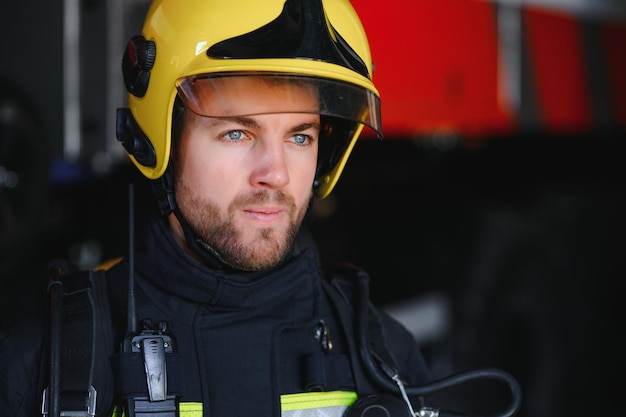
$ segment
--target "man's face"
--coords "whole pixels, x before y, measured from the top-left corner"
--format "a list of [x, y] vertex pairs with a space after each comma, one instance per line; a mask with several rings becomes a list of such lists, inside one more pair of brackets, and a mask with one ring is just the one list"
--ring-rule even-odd
[[229, 110], [223, 117], [200, 116], [190, 111], [185, 112], [179, 146], [175, 150], [176, 196], [181, 211], [196, 234], [217, 251], [228, 264], [246, 270], [259, 270], [271, 267], [278, 263], [289, 250], [309, 205], [316, 168], [320, 119], [316, 113], [262, 113], [274, 109], [278, 102], [283, 110], [286, 101], [302, 97], [293, 110], [301, 110], [304, 106], [315, 111], [317, 104], [308, 88], [291, 84], [270, 85], [259, 81], [245, 80], [250, 85], [243, 89], [231, 90], [220, 97], [220, 108]]

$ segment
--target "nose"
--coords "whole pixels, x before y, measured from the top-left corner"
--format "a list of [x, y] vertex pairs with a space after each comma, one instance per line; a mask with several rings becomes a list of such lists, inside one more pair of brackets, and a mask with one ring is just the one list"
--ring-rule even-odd
[[261, 187], [280, 188], [288, 184], [290, 180], [287, 160], [283, 142], [279, 140], [273, 141], [258, 141], [255, 147], [255, 152], [252, 153], [252, 157], [254, 166], [250, 178], [251, 184], [256, 187], [261, 186]]

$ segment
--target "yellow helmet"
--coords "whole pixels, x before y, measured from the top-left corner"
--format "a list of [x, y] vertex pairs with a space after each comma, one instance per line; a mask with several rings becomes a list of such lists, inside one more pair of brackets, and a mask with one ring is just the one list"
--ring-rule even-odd
[[367, 37], [358, 16], [348, 0], [155, 0], [150, 6], [141, 35], [131, 38], [124, 53], [123, 66], [124, 79], [128, 93], [128, 109], [118, 109], [117, 136], [142, 174], [151, 179], [161, 178], [167, 168], [170, 152], [173, 109], [177, 97], [195, 112], [203, 114], [197, 105], [196, 84], [209, 84], [216, 76], [299, 77], [316, 84], [319, 98], [319, 112], [323, 126], [320, 135], [316, 195], [321, 198], [326, 197], [336, 184], [354, 144], [364, 126], [369, 126], [381, 137], [380, 102], [379, 94], [372, 82], [372, 61]]

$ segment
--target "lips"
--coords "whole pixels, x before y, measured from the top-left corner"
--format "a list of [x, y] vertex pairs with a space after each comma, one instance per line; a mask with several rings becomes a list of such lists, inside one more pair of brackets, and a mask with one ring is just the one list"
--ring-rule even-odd
[[280, 219], [287, 209], [281, 208], [272, 208], [247, 208], [242, 210], [243, 214], [248, 218], [250, 218], [266, 222], [274, 221]]

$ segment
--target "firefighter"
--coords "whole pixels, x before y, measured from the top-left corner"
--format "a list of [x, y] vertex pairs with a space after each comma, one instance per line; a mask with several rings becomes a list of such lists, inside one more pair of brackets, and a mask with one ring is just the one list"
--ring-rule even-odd
[[[118, 110], [117, 135], [133, 163], [155, 192], [154, 213], [142, 212], [133, 252], [107, 266], [100, 284], [89, 274], [90, 293], [95, 305], [95, 344], [88, 344], [89, 356], [107, 352], [93, 365], [88, 393], [79, 404], [102, 417], [117, 412], [140, 416], [345, 416], [357, 401], [380, 391], [362, 367], [352, 327], [353, 321], [335, 304], [355, 302], [349, 285], [334, 298], [325, 283], [330, 272], [321, 267], [314, 247], [302, 248], [295, 244], [313, 200], [330, 194], [363, 128], [381, 134], [380, 96], [372, 81], [372, 61], [364, 28], [348, 0], [157, 0], [150, 5], [141, 34], [131, 38], [123, 55], [122, 66], [129, 106]], [[15, 325], [0, 335], [0, 416], [32, 416], [56, 407], [66, 412], [70, 405], [63, 379], [57, 391], [51, 373], [49, 331], [33, 325], [27, 333], [36, 343], [17, 343], [11, 340]], [[386, 345], [399, 379], [414, 386], [430, 379], [426, 362], [409, 331], [378, 309], [371, 307], [380, 324], [379, 345]], [[129, 327], [128, 310], [138, 318], [137, 328]], [[132, 277], [132, 299], [123, 291]], [[68, 340], [61, 340], [62, 350], [66, 355]]]

